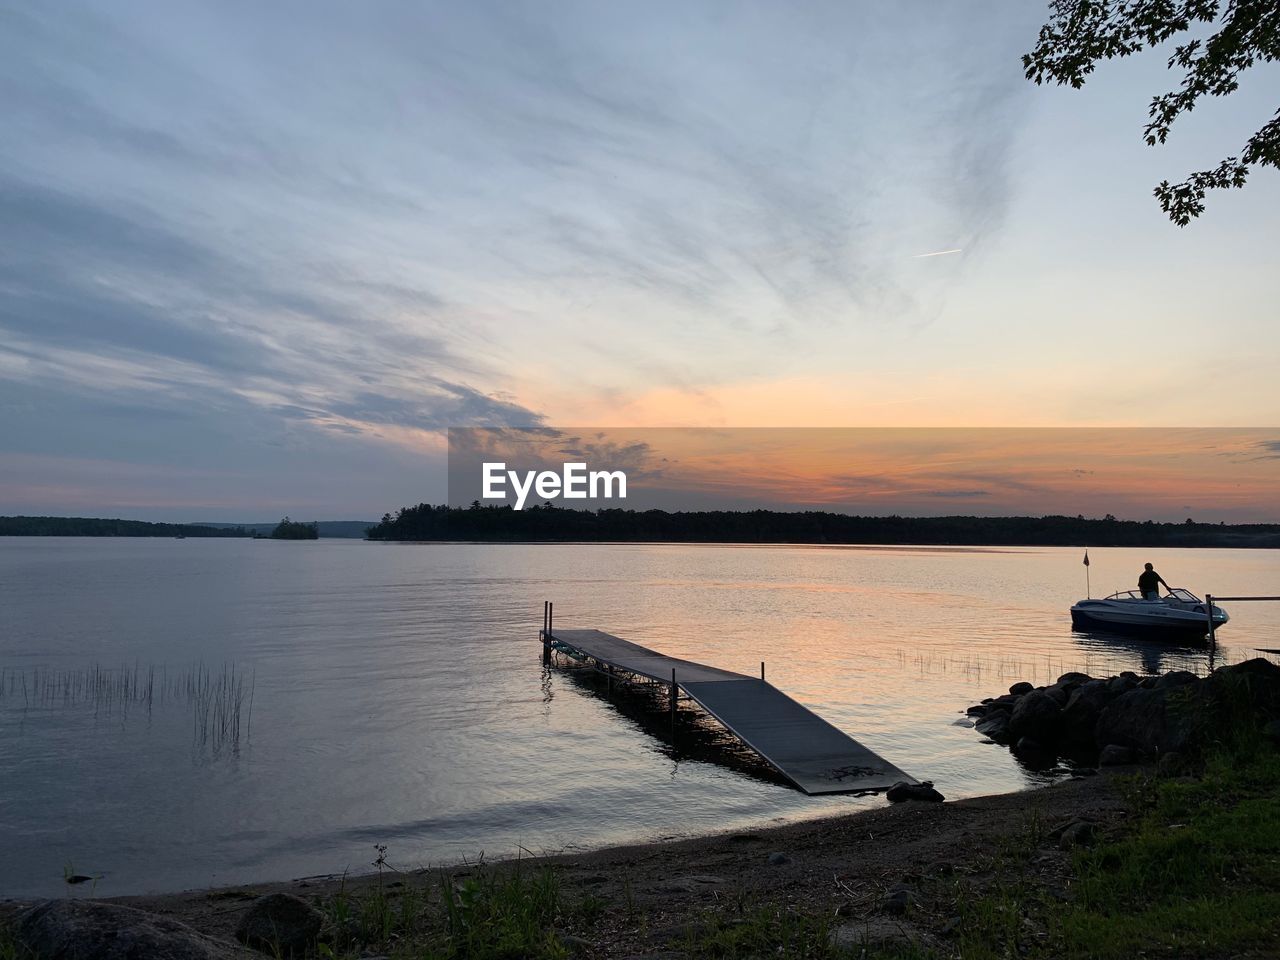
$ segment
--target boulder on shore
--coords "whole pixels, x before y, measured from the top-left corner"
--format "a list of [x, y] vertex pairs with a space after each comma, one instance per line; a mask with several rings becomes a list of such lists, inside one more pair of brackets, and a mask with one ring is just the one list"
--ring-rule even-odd
[[1010, 718], [1009, 731], [1015, 740], [1025, 737], [1030, 737], [1042, 743], [1049, 743], [1057, 740], [1060, 729], [1061, 708], [1058, 702], [1046, 691], [1034, 690], [1021, 698], [1014, 708]]
[[1139, 757], [1136, 751], [1129, 747], [1115, 744], [1109, 744], [1100, 750], [1099, 759], [1099, 766], [1121, 766], [1134, 764], [1138, 761]]
[[1063, 741], [1073, 746], [1090, 748], [1095, 745], [1094, 733], [1098, 718], [1103, 710], [1114, 696], [1111, 692], [1108, 681], [1096, 680], [1081, 684], [1071, 695], [1062, 711], [1061, 726]]
[[236, 931], [236, 938], [250, 947], [283, 956], [302, 956], [314, 946], [324, 921], [323, 914], [305, 900], [285, 893], [274, 893], [258, 898], [241, 919]]
[[178, 921], [128, 907], [88, 900], [63, 899], [48, 901], [23, 911], [14, 920], [13, 931], [16, 941], [41, 960], [245, 960], [257, 956], [238, 945], [215, 940]]
[[1184, 752], [1193, 749], [1202, 731], [1202, 725], [1197, 683], [1161, 688], [1137, 688], [1117, 697], [1101, 711], [1094, 730], [1095, 742], [1100, 745], [1114, 744], [1131, 748], [1141, 754], [1151, 756], [1167, 752]]
[[1280, 666], [1264, 658], [1255, 658], [1237, 664], [1221, 667], [1204, 680], [1202, 684], [1218, 715], [1225, 720], [1243, 710], [1251, 710], [1268, 719], [1280, 717]]
[[1009, 730], [1010, 713], [1003, 711], [997, 711], [988, 714], [975, 724], [975, 730], [997, 743], [1007, 743], [1011, 741], [1012, 737]]
[[940, 802], [946, 798], [934, 788], [931, 781], [926, 781], [919, 783], [908, 783], [900, 781], [889, 788], [885, 797], [892, 803], [911, 800], [919, 801]]

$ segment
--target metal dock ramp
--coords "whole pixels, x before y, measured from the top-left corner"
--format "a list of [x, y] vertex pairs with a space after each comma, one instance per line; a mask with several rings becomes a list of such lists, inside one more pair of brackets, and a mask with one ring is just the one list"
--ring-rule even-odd
[[611, 677], [628, 674], [669, 687], [673, 710], [680, 690], [804, 792], [810, 795], [884, 790], [898, 782], [917, 781], [764, 680], [665, 655], [635, 643], [592, 629], [553, 630], [549, 614], [540, 636], [547, 656], [554, 650], [591, 665]]

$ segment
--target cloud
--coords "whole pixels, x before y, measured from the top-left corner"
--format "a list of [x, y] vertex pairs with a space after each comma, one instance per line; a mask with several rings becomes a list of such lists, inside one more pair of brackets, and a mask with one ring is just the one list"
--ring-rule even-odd
[[[503, 5], [385, 4], [375, 16], [345, 5], [209, 6], [179, 2], [120, 6], [73, 3], [0, 12], [0, 105], [8, 129], [0, 170], [0, 378], [44, 397], [43, 438], [21, 423], [0, 425], [0, 451], [78, 456], [99, 444], [70, 419], [87, 408], [128, 410], [140, 429], [105, 414], [92, 420], [141, 462], [217, 447], [247, 471], [283, 469], [267, 453], [362, 443], [394, 463], [452, 424], [544, 425], [545, 396], [564, 388], [575, 410], [665, 384], [688, 398], [787, 367], [844, 372], [878, 332], [932, 323], [966, 256], [911, 262], [919, 250], [976, 249], [1003, 216], [1010, 150], [1026, 94], [1012, 59], [1020, 27], [1003, 16], [987, 24], [944, 6], [926, 24], [894, 11], [872, 19], [842, 5], [747, 9], [728, 19], [715, 4], [634, 8], [573, 2], [552, 11]], [[221, 442], [228, 423], [253, 431], [253, 444]], [[160, 428], [181, 410], [186, 436]]]

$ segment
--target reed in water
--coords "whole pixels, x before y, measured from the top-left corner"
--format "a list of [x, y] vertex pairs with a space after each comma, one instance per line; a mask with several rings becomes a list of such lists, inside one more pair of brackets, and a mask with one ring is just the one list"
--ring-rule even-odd
[[30, 709], [83, 706], [92, 708], [94, 716], [126, 716], [138, 708], [150, 716], [153, 710], [168, 705], [185, 705], [191, 710], [193, 743], [197, 748], [217, 753], [226, 748], [236, 749], [250, 737], [257, 674], [247, 673], [233, 662], [212, 669], [202, 662], [174, 673], [164, 666], [134, 664], [110, 668], [96, 663], [80, 668], [53, 668], [41, 666], [21, 669], [0, 668], [0, 703]]

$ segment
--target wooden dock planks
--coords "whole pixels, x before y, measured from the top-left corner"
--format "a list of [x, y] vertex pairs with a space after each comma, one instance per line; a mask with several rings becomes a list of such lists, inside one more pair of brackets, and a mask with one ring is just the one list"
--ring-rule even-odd
[[766, 681], [667, 655], [594, 629], [557, 629], [543, 637], [545, 645], [563, 644], [598, 663], [668, 685], [675, 670], [675, 685], [804, 792], [811, 795], [882, 790], [900, 781], [914, 783], [914, 779]]

